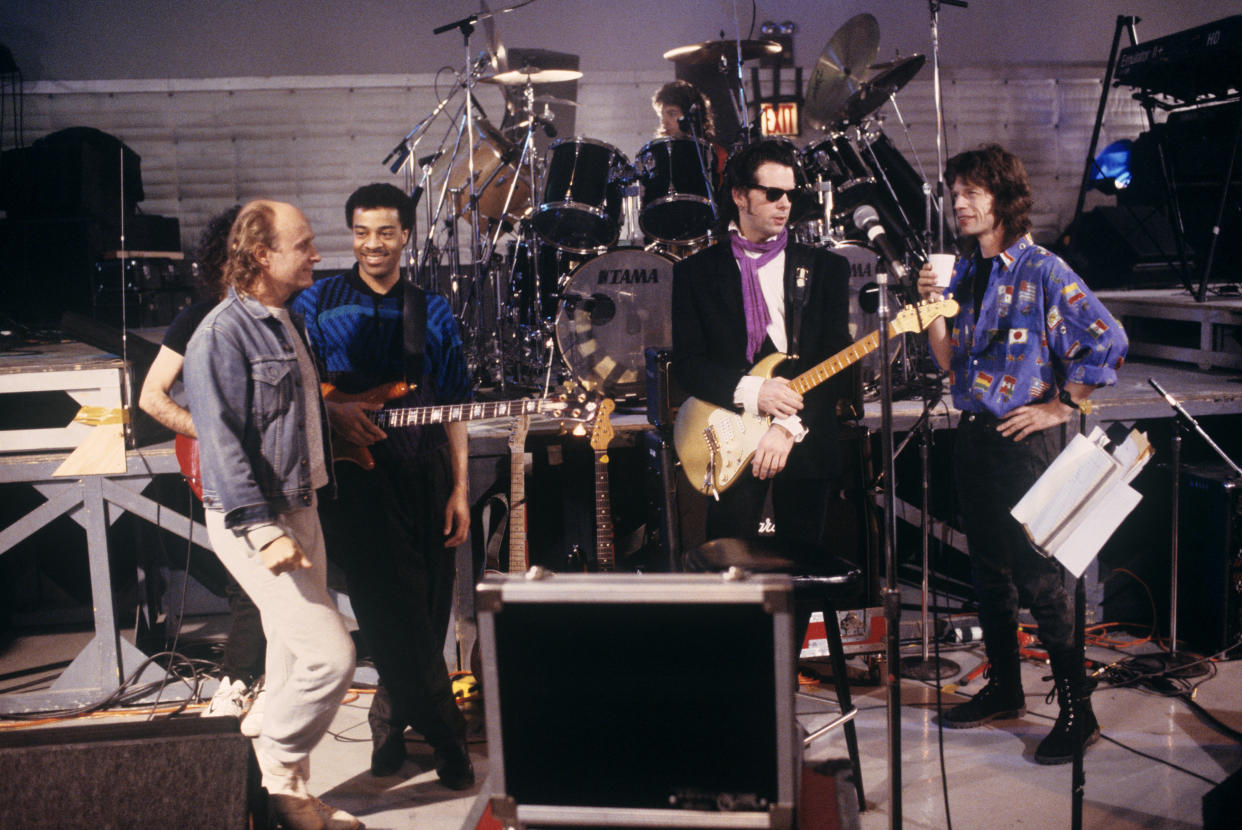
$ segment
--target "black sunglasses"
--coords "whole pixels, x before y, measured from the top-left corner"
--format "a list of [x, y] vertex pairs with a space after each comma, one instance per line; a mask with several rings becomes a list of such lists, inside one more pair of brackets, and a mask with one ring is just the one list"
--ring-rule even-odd
[[754, 189], [763, 191], [765, 197], [768, 202], [777, 202], [782, 196], [786, 196], [792, 204], [797, 195], [803, 192], [801, 188], [797, 187], [790, 189], [784, 189], [776, 187], [768, 187], [753, 183], [748, 185], [748, 189]]

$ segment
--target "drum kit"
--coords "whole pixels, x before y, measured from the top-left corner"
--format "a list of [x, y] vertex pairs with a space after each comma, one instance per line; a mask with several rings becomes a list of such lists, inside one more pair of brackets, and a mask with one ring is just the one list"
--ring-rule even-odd
[[[712, 243], [717, 219], [715, 190], [720, 178], [716, 148], [703, 136], [660, 136], [643, 145], [632, 159], [608, 142], [579, 135], [553, 140], [542, 154], [536, 148], [536, 129], [554, 136], [549, 105], [575, 105], [564, 99], [534, 93], [537, 86], [581, 78], [579, 70], [532, 65], [510, 68], [493, 26], [487, 24], [488, 48], [459, 77], [459, 89], [467, 93], [439, 152], [415, 160], [414, 147], [432, 118], [447, 106], [448, 97], [395, 150], [395, 171], [406, 161], [414, 193], [428, 192], [426, 240], [412, 263], [423, 285], [448, 295], [461, 322], [468, 358], [479, 384], [524, 393], [569, 380], [623, 402], [645, 398], [646, 349], [671, 347], [672, 268], [676, 261]], [[860, 206], [871, 205], [904, 257], [922, 257], [938, 218], [924, 176], [904, 158], [875, 116], [923, 67], [921, 54], [877, 64], [878, 26], [871, 14], [853, 17], [833, 35], [810, 76], [803, 111], [804, 123], [822, 133], [804, 147], [796, 147], [797, 179], [807, 192], [791, 219], [791, 234], [800, 241], [836, 250], [851, 261], [851, 328], [856, 339], [874, 328], [874, 274], [881, 261], [852, 217]], [[672, 49], [665, 57], [690, 64], [718, 63], [722, 70], [781, 50], [773, 41], [720, 40]], [[470, 93], [475, 82], [500, 86], [508, 107], [504, 130], [493, 127]], [[470, 225], [470, 266], [459, 259], [467, 244], [456, 236], [457, 219]], [[745, 114], [744, 91], [739, 83], [735, 102]], [[740, 141], [754, 140], [755, 129], [745, 129]]]

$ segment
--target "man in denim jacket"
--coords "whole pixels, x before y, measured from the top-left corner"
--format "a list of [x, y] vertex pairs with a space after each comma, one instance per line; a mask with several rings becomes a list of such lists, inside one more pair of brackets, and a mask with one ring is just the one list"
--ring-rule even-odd
[[225, 279], [228, 296], [203, 320], [187, 347], [184, 373], [200, 448], [206, 523], [214, 552], [259, 608], [268, 642], [266, 661], [267, 709], [254, 745], [263, 783], [284, 826], [298, 830], [360, 827], [359, 821], [344, 811], [327, 806], [306, 791], [310, 751], [326, 732], [352, 677], [355, 655], [350, 637], [326, 590], [326, 556], [316, 506], [316, 490], [331, 483], [327, 424], [316, 372], [299, 324], [284, 306], [293, 293], [311, 284], [313, 265], [320, 260], [306, 216], [291, 205], [257, 200], [243, 207], [230, 232]]

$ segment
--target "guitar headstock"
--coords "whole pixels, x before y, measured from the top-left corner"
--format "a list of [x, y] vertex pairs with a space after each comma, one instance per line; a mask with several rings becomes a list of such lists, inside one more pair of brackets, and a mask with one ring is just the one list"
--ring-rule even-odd
[[530, 425], [530, 415], [524, 413], [514, 418], [510, 425], [508, 441], [508, 448], [510, 453], [519, 452], [524, 448]]
[[599, 451], [606, 450], [614, 435], [614, 431], [610, 419], [610, 415], [615, 409], [615, 404], [611, 398], [602, 398], [596, 407], [590, 442], [593, 450]]
[[936, 318], [956, 316], [959, 310], [959, 305], [955, 299], [949, 297], [935, 301], [923, 301], [915, 305], [909, 305], [898, 311], [890, 325], [894, 334], [903, 333], [915, 333], [925, 330]]

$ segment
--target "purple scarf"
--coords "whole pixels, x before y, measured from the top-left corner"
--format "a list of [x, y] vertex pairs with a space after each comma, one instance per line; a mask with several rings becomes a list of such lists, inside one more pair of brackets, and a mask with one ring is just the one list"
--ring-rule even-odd
[[[735, 231], [730, 232], [732, 252], [739, 265], [747, 333], [747, 359], [752, 362], [763, 343], [771, 317], [764, 299], [757, 271], [771, 261], [785, 249], [788, 237], [787, 229], [783, 229], [780, 234], [767, 242], [755, 243], [748, 240]], [[760, 254], [757, 258], [748, 256], [747, 252]]]

